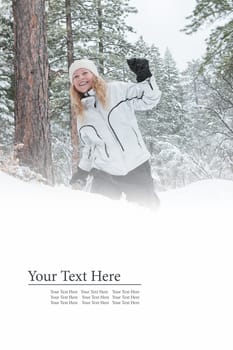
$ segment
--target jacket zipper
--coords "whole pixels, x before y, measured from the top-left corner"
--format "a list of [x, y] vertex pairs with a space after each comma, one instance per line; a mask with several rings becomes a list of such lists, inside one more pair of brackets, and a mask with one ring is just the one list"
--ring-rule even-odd
[[117, 141], [121, 148], [124, 153], [125, 150], [123, 146], [114, 129], [112, 125], [111, 126], [110, 118], [111, 114], [115, 108], [117, 108], [121, 103], [133, 100], [134, 99], [142, 99], [144, 95], [144, 91], [143, 90], [141, 97], [139, 97], [135, 96], [129, 99], [129, 98], [126, 99], [121, 101], [116, 105], [112, 108], [108, 114], [107, 120], [108, 122], [108, 124]]
[[141, 143], [140, 143], [138, 135], [136, 131], [133, 127], [131, 127], [136, 137], [138, 145], [141, 147], [142, 147]]

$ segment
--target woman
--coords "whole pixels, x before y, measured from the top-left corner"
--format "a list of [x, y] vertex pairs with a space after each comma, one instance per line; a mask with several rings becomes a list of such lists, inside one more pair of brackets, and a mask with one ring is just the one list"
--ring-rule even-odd
[[159, 201], [154, 191], [149, 161], [150, 155], [146, 147], [139, 129], [135, 114], [136, 110], [145, 110], [152, 109], [159, 101], [161, 94], [149, 68], [148, 60], [132, 58], [126, 61], [130, 68], [136, 75], [137, 83], [113, 82], [105, 82], [99, 75], [97, 68], [93, 62], [87, 59], [78, 60], [73, 62], [69, 69], [71, 102], [77, 117], [77, 124], [80, 140], [83, 146], [82, 153], [77, 172], [72, 177], [70, 184], [81, 189], [85, 186], [89, 173], [93, 176], [91, 192], [101, 194], [118, 200], [124, 192], [126, 199], [152, 208], [158, 206]]

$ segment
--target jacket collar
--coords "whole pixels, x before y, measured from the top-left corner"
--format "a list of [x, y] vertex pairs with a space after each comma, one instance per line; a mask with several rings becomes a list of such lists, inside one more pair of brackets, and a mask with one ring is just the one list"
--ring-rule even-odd
[[85, 108], [87, 108], [87, 109], [96, 107], [96, 94], [94, 90], [92, 89], [83, 94], [83, 99], [82, 97], [81, 101]]
[[96, 94], [95, 90], [93, 89], [91, 89], [85, 93], [84, 94], [83, 98], [91, 96], [95, 96]]

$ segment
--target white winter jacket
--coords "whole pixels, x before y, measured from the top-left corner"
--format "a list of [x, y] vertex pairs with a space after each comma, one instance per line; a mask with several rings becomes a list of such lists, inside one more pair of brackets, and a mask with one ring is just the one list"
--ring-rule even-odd
[[159, 101], [161, 94], [155, 81], [154, 76], [142, 82], [137, 83], [111, 82], [107, 84], [107, 107], [104, 108], [97, 99], [93, 90], [90, 91], [88, 97], [81, 99], [85, 106], [84, 116], [80, 122], [79, 118], [77, 123], [80, 140], [83, 146], [79, 167], [86, 171], [96, 168], [113, 175], [125, 175], [132, 170], [150, 158], [150, 155], [141, 136], [135, 114], [136, 109], [141, 111], [151, 109], [156, 106]]

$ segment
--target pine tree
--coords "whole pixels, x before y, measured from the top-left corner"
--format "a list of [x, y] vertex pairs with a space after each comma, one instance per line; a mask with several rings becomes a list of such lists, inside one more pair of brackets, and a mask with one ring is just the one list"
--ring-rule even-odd
[[217, 171], [219, 177], [233, 177], [233, 124], [232, 120], [233, 112], [233, 91], [229, 82], [225, 75], [218, 72], [217, 73], [214, 66], [212, 73], [210, 70], [203, 75], [203, 82], [209, 91], [209, 97], [203, 107], [206, 112], [207, 117], [210, 121], [211, 131], [211, 136], [212, 143], [215, 147], [215, 155], [217, 152], [217, 157], [214, 158], [215, 162], [214, 166]]
[[[187, 70], [183, 73], [183, 77], [185, 93], [185, 107], [186, 111], [185, 122], [185, 147], [190, 159], [190, 167], [195, 178], [232, 178], [232, 144], [233, 140], [232, 127], [232, 106], [230, 101], [227, 101], [227, 95], [224, 91], [224, 86], [217, 79], [215, 73], [215, 69], [210, 70], [204, 74], [200, 72], [200, 68], [201, 62], [195, 61], [189, 63]], [[221, 99], [226, 96], [225, 102]], [[192, 176], [189, 178], [192, 180]]]
[[[127, 25], [126, 18], [131, 13], [135, 13], [137, 10], [129, 5], [129, 0], [93, 0], [91, 1], [85, 1], [79, 6], [78, 11], [79, 17], [77, 18], [77, 22], [74, 26], [74, 35], [77, 39], [75, 45], [75, 57], [78, 58], [85, 56], [95, 60], [98, 66], [100, 73], [106, 77], [113, 79], [124, 79], [125, 66], [126, 62], [125, 59], [132, 45], [126, 40], [127, 33], [134, 31], [131, 27]], [[77, 31], [75, 28], [78, 24]]]
[[14, 71], [13, 50], [14, 46], [13, 29], [12, 13], [12, 9], [8, 1], [2, 1], [2, 3], [0, 6], [0, 25], [1, 29], [0, 44], [0, 108], [0, 144], [1, 144], [8, 149], [12, 146], [14, 134], [14, 114], [13, 116], [14, 105], [13, 101], [14, 97], [14, 92], [13, 88], [14, 82]]
[[[149, 61], [150, 70], [155, 77], [158, 85], [161, 89], [162, 83], [162, 60], [158, 48], [153, 45], [149, 45], [144, 41], [143, 37], [139, 37], [139, 38], [135, 43], [132, 49], [129, 53], [132, 57], [145, 58]], [[159, 107], [157, 107], [147, 111], [138, 113], [139, 124], [145, 141], [152, 155], [156, 149], [159, 134], [158, 129]], [[128, 69], [128, 75], [127, 79], [135, 82], [135, 75]]]
[[219, 67], [227, 71], [232, 71], [233, 65], [233, 29], [232, 10], [233, 4], [232, 0], [199, 0], [196, 5], [191, 15], [187, 18], [191, 22], [183, 29], [187, 34], [191, 34], [197, 31], [206, 24], [213, 24], [211, 33], [207, 41], [207, 49], [204, 64], [213, 63]]
[[196, 111], [189, 108], [189, 115], [196, 114], [197, 123], [193, 128], [194, 132], [199, 131], [197, 138], [197, 143], [199, 142], [194, 149], [199, 150], [199, 163], [201, 161], [210, 176], [228, 178], [232, 178], [232, 161], [233, 157], [232, 152], [232, 133], [233, 127], [232, 123], [233, 107], [232, 103], [233, 97], [233, 53], [233, 22], [231, 17], [232, 11], [232, 0], [219, 0], [215, 1], [199, 0], [191, 16], [187, 18], [191, 21], [183, 30], [188, 34], [192, 34], [207, 24], [212, 24], [212, 30], [207, 41], [207, 45], [206, 54], [203, 62], [199, 66], [199, 70], [196, 75], [201, 83], [203, 93], [199, 95], [198, 104]]
[[169, 50], [167, 49], [164, 56], [163, 64], [164, 64], [163, 70], [163, 74], [162, 87], [163, 95], [161, 100], [160, 107], [162, 110], [160, 123], [161, 127], [160, 132], [163, 134], [173, 135], [177, 135], [180, 131], [182, 127], [182, 121], [184, 113], [183, 106], [183, 93], [181, 84], [180, 80], [180, 76], [174, 60]]
[[208, 99], [209, 92], [207, 87], [203, 83], [203, 77], [200, 73], [200, 69], [201, 61], [195, 61], [189, 62], [187, 69], [182, 74], [183, 88], [185, 92], [185, 99], [184, 103], [185, 107], [184, 132], [184, 140], [185, 150], [187, 154], [186, 158], [189, 163], [188, 171], [186, 173], [187, 183], [197, 180], [212, 177], [208, 162], [206, 160], [209, 147], [209, 139], [208, 135], [209, 129], [208, 125], [209, 121], [206, 117], [206, 112], [202, 107]]
[[68, 9], [69, 3], [65, 0], [49, 0], [46, 8], [47, 16], [48, 49], [49, 69], [49, 105], [50, 103], [49, 113], [51, 122], [52, 142], [52, 148], [55, 180], [59, 183], [67, 183], [72, 173], [72, 158], [71, 135], [71, 115], [69, 95], [69, 89], [68, 68], [73, 58], [71, 37], [72, 33], [72, 28], [70, 33], [68, 29]]
[[13, 0], [14, 31], [15, 43], [15, 142], [17, 146], [19, 160], [22, 165], [26, 165], [37, 172], [41, 174], [51, 183], [53, 182], [53, 173], [51, 151], [50, 128], [48, 117], [48, 71], [47, 48], [45, 22], [45, 4], [44, 0], [31, 0], [30, 3], [26, 0]]
[[[72, 156], [72, 174], [76, 174], [78, 165], [79, 159], [79, 147], [77, 127], [77, 120], [73, 110], [72, 111], [71, 103], [69, 103], [70, 117], [71, 121], [70, 122], [71, 134]], [[73, 62], [74, 60], [74, 40], [73, 36], [72, 15], [71, 0], [67, 0], [65, 1], [66, 11], [66, 22], [67, 44], [67, 53], [68, 69]]]
[[160, 86], [162, 93], [161, 99], [158, 108], [157, 128], [159, 136], [156, 151], [153, 162], [159, 176], [161, 189], [180, 186], [185, 184], [184, 178], [182, 170], [184, 154], [183, 138], [184, 130], [184, 100], [183, 91], [180, 78], [180, 75], [175, 62], [169, 50], [167, 49], [164, 56], [162, 69], [161, 72], [161, 81]]

